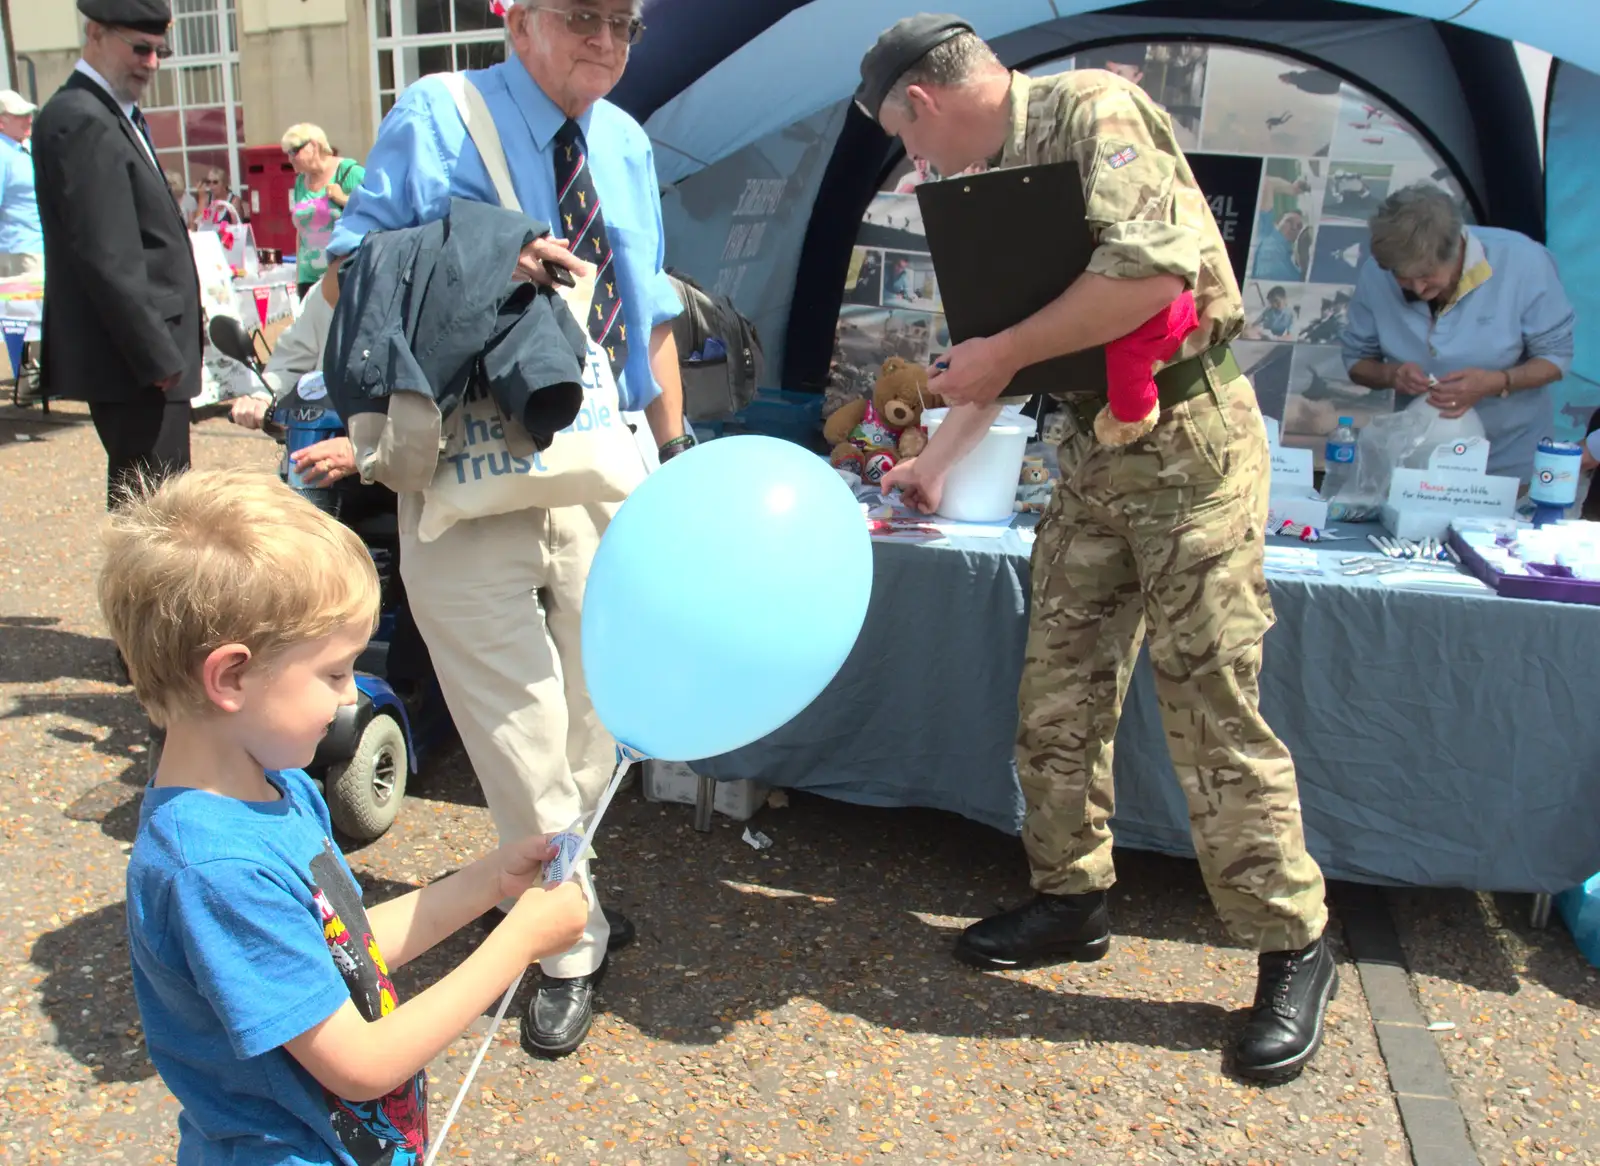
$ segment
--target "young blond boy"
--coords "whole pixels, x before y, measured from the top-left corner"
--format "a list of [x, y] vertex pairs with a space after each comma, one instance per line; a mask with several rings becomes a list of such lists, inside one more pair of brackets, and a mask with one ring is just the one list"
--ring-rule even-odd
[[[332, 836], [327, 807], [303, 771], [340, 706], [354, 703], [353, 664], [375, 626], [379, 580], [360, 540], [272, 477], [239, 472], [189, 471], [115, 513], [98, 586], [101, 606], [143, 706], [167, 736], [159, 767], [145, 794], [127, 878], [128, 920], [135, 992], [152, 1061], [180, 1103], [180, 1164], [421, 1163], [428, 1139], [425, 1066], [493, 1002], [531, 961], [569, 949], [583, 932], [588, 910], [578, 885], [536, 886], [554, 850], [542, 836], [507, 845], [443, 880], [369, 910]], [[432, 987], [401, 1005], [388, 975], [509, 896], [517, 904], [472, 955]]]

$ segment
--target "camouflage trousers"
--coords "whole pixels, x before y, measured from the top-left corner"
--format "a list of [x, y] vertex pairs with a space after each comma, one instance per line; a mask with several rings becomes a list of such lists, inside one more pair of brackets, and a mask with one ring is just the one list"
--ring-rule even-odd
[[1250, 382], [1242, 376], [1164, 412], [1155, 431], [1142, 441], [1114, 450], [1077, 431], [1060, 448], [1062, 477], [1038, 529], [1033, 555], [1030, 624], [1019, 702], [1018, 771], [1027, 806], [1023, 834], [1035, 890], [1070, 895], [1112, 886], [1113, 742], [1130, 676], [1146, 632], [1171, 759], [1187, 798], [1193, 841], [1205, 882], [1220, 916], [1237, 939], [1259, 951], [1299, 949], [1319, 937], [1326, 922], [1323, 877], [1305, 847], [1293, 759], [1260, 715], [1258, 682], [1263, 639], [1274, 617], [1262, 567], [1270, 465], [1264, 426]]

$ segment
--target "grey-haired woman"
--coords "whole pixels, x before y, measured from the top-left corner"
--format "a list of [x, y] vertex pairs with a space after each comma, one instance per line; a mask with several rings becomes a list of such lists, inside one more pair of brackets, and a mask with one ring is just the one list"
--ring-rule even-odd
[[1447, 192], [1424, 183], [1391, 193], [1371, 219], [1371, 253], [1360, 270], [1341, 340], [1345, 363], [1352, 382], [1374, 389], [1394, 389], [1399, 408], [1423, 395], [1448, 418], [1476, 409], [1490, 445], [1488, 473], [1529, 479], [1537, 444], [1553, 423], [1553, 407], [1546, 387], [1569, 371], [1573, 352], [1574, 315], [1549, 251], [1518, 231], [1465, 225], [1459, 206]]

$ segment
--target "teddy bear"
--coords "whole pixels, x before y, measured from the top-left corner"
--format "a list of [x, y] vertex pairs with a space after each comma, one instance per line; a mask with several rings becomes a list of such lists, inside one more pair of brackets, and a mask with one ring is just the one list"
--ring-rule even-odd
[[1024, 457], [1015, 504], [1015, 511], [1023, 513], [1042, 513], [1053, 494], [1053, 485], [1049, 471], [1043, 459], [1038, 457]]
[[1113, 447], [1126, 445], [1151, 433], [1160, 418], [1159, 390], [1154, 378], [1154, 364], [1171, 359], [1186, 338], [1199, 327], [1193, 292], [1186, 291], [1132, 332], [1106, 345], [1108, 402], [1095, 417], [1093, 429], [1101, 444]]
[[824, 426], [824, 438], [831, 445], [830, 463], [837, 469], [857, 474], [865, 483], [876, 484], [897, 462], [915, 457], [927, 446], [927, 435], [920, 425], [924, 409], [943, 406], [943, 399], [929, 390], [926, 367], [892, 356], [881, 365], [870, 401], [861, 398], [844, 404], [829, 417]]

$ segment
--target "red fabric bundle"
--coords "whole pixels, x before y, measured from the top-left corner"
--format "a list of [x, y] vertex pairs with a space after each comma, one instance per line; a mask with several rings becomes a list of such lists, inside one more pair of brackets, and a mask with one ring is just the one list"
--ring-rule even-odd
[[1186, 339], [1199, 325], [1193, 294], [1187, 291], [1132, 332], [1106, 346], [1108, 406], [1096, 420], [1096, 433], [1102, 442], [1113, 445], [1125, 444], [1149, 433], [1159, 418], [1158, 388], [1154, 378], [1154, 366], [1171, 358]]

